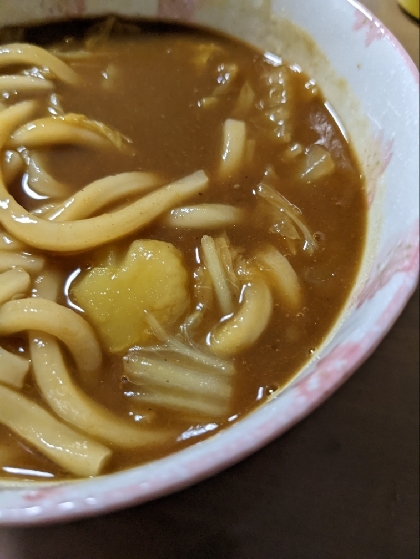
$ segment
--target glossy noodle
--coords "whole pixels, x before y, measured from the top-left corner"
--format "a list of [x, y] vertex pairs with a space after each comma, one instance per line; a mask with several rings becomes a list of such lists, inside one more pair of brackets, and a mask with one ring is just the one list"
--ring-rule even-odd
[[318, 348], [340, 314], [354, 282], [363, 250], [366, 222], [366, 199], [359, 165], [313, 80], [280, 58], [208, 30], [150, 22], [129, 22], [108, 17], [104, 20], [67, 22], [20, 30], [8, 29], [4, 36], [18, 40], [0, 45], [0, 477], [6, 480], [95, 476], [139, 465], [167, 455], [214, 434], [244, 416], [285, 386]]

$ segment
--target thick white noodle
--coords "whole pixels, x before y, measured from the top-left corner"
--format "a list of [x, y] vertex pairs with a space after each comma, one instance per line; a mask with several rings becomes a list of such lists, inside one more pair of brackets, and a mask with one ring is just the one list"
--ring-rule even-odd
[[16, 253], [9, 251], [0, 251], [0, 272], [6, 271], [12, 268], [20, 268], [30, 273], [39, 273], [42, 269], [45, 263], [45, 258], [41, 256], [22, 253]]
[[31, 279], [28, 273], [24, 270], [20, 268], [13, 268], [15, 269], [10, 269], [0, 274], [0, 305], [12, 299], [25, 296], [29, 291], [31, 283]]
[[65, 121], [66, 116], [52, 116], [35, 120], [23, 125], [17, 130], [12, 135], [7, 143], [7, 147], [12, 148], [25, 147], [29, 149], [61, 144], [74, 144], [103, 148], [110, 147], [112, 144], [109, 138], [98, 130], [89, 129], [72, 122]]
[[25, 244], [20, 241], [16, 239], [11, 235], [0, 228], [0, 252], [6, 251], [11, 252], [28, 252], [24, 249], [30, 249]]
[[27, 443], [32, 446], [45, 456], [67, 471], [78, 476], [94, 476], [100, 473], [110, 457], [111, 453], [104, 445], [95, 441], [65, 425], [41, 407], [26, 397], [9, 388], [0, 385], [0, 423], [7, 427]]
[[31, 116], [35, 111], [38, 105], [35, 101], [25, 101], [20, 103], [19, 103], [3, 109], [0, 113], [0, 120], [1, 124], [0, 129], [0, 148], [3, 149], [4, 145], [8, 140], [10, 135], [14, 129], [23, 123], [28, 121]]
[[48, 197], [50, 199], [62, 199], [71, 195], [71, 190], [68, 185], [62, 183], [56, 179], [45, 169], [45, 165], [39, 153], [33, 152], [30, 153], [26, 150], [21, 150], [21, 154], [26, 164], [26, 169], [28, 186], [39, 195]]
[[206, 268], [211, 276], [215, 291], [223, 317], [230, 314], [234, 311], [233, 301], [229, 286], [222, 263], [220, 261], [214, 240], [211, 236], [204, 235], [201, 241], [201, 245], [203, 257], [203, 261]]
[[8, 335], [27, 330], [39, 330], [55, 336], [67, 346], [73, 356], [80, 371], [87, 373], [95, 371], [99, 368], [102, 359], [100, 347], [92, 327], [80, 316], [74, 311], [49, 300], [34, 298], [26, 298], [5, 303], [0, 309], [0, 335]]
[[56, 302], [60, 293], [64, 279], [64, 275], [60, 268], [47, 265], [40, 275], [36, 277], [33, 283], [32, 291], [31, 293], [33, 297], [44, 299], [51, 301]]
[[49, 102], [48, 104], [47, 111], [50, 115], [55, 116], [63, 117], [65, 116], [65, 112], [63, 108], [61, 98], [57, 93], [53, 92], [49, 97]]
[[262, 271], [282, 302], [288, 307], [295, 310], [299, 307], [302, 301], [302, 292], [300, 283], [297, 274], [287, 259], [273, 246], [269, 245], [263, 249], [259, 250], [256, 255], [256, 261]]
[[48, 69], [48, 73], [50, 73], [60, 80], [70, 84], [77, 84], [79, 81], [77, 74], [65, 63], [58, 58], [42, 48], [37, 46], [24, 43], [13, 43], [0, 46], [0, 68], [5, 66], [16, 65], [32, 65], [42, 69]]
[[53, 82], [40, 77], [20, 75], [4, 75], [0, 77], [0, 93], [28, 93], [43, 92], [52, 90], [54, 86]]
[[223, 130], [222, 153], [219, 169], [219, 177], [223, 180], [230, 180], [240, 171], [244, 159], [246, 139], [246, 124], [242, 121], [231, 119], [227, 119], [224, 124]]
[[[94, 401], [75, 384], [64, 361], [58, 342], [54, 337], [44, 332], [29, 331], [29, 338], [30, 352], [34, 376], [41, 394], [46, 402], [60, 418], [86, 433], [107, 442], [123, 447], [139, 447], [163, 442], [163, 438], [167, 437], [167, 432], [158, 432], [145, 428], [138, 423], [134, 425], [126, 423], [105, 408]], [[33, 291], [33, 296], [56, 301], [62, 281], [62, 273], [57, 269], [49, 268], [35, 280], [35, 287]]]
[[[168, 210], [194, 196], [208, 187], [208, 178], [202, 170], [162, 187], [146, 195], [139, 200], [113, 213], [78, 221], [73, 221], [62, 223], [52, 222], [38, 217], [28, 212], [14, 200], [7, 190], [0, 176], [0, 221], [10, 233], [31, 246], [58, 252], [67, 252], [85, 250], [119, 239], [144, 227]], [[9, 135], [19, 123], [28, 118], [36, 106], [34, 103], [27, 102], [15, 105], [0, 113], [0, 150], [7, 140]]]
[[3, 155], [2, 170], [4, 180], [7, 185], [9, 185], [15, 181], [19, 175], [23, 172], [24, 166], [23, 160], [20, 155], [16, 151], [10, 150], [6, 150]]
[[37, 216], [41, 216], [43, 217], [52, 212], [53, 212], [58, 203], [56, 203], [50, 202], [38, 207], [32, 211], [32, 214]]
[[134, 171], [105, 177], [91, 183], [58, 205], [50, 212], [44, 214], [49, 220], [60, 222], [83, 219], [92, 215], [102, 208], [115, 201], [134, 196], [156, 187], [162, 183], [161, 179], [155, 174], [146, 172]]
[[30, 352], [35, 379], [40, 391], [46, 402], [59, 417], [74, 426], [79, 430], [103, 441], [120, 447], [131, 448], [136, 448], [163, 443], [168, 437], [168, 432], [151, 429], [139, 423], [131, 424], [122, 420], [87, 396], [73, 381], [64, 362], [58, 343], [52, 336], [41, 332], [29, 332]]
[[25, 378], [29, 370], [30, 366], [30, 361], [22, 356], [16, 355], [0, 347], [0, 383], [6, 384], [20, 390], [23, 386]]
[[249, 347], [256, 342], [266, 328], [272, 315], [273, 307], [273, 303], [270, 290], [265, 281], [258, 277], [254, 277], [251, 282], [245, 286], [243, 293], [243, 301], [238, 311], [230, 318], [220, 324], [215, 330], [210, 337], [210, 346], [216, 355], [224, 357], [232, 356]]
[[251, 86], [247, 80], [242, 87], [238, 96], [233, 114], [235, 118], [242, 117], [248, 113], [253, 107], [255, 102], [255, 94]]
[[224, 204], [201, 204], [193, 206], [187, 206], [173, 209], [163, 219], [163, 224], [173, 227], [191, 229], [220, 229], [241, 223], [245, 217], [245, 213], [243, 210], [230, 205]]
[[58, 58], [65, 61], [76, 62], [84, 62], [90, 59], [90, 60], [94, 59], [98, 57], [105, 56], [110, 53], [100, 52], [92, 52], [84, 50], [70, 51], [62, 51], [58, 49], [54, 48], [50, 48], [49, 52]]
[[172, 207], [192, 197], [207, 188], [208, 180], [204, 172], [200, 171], [154, 191], [126, 207], [114, 212], [78, 221], [60, 222], [49, 221], [30, 214], [9, 195], [4, 186], [0, 182], [0, 220], [4, 227], [17, 238], [33, 247], [59, 252], [68, 252], [86, 250], [114, 241], [143, 228]]

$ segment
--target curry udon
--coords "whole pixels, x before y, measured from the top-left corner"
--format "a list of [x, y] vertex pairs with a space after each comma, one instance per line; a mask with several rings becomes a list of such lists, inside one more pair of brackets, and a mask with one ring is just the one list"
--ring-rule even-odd
[[108, 473], [156, 459], [212, 435], [250, 411], [282, 387], [315, 352], [337, 318], [353, 285], [361, 258], [365, 235], [366, 203], [361, 172], [341, 126], [313, 79], [282, 59], [208, 30], [150, 22], [127, 22], [110, 18], [96, 22], [69, 22], [34, 28], [4, 30], [0, 47], [0, 136], [1, 158], [0, 207], [0, 475], [7, 479], [59, 479]]

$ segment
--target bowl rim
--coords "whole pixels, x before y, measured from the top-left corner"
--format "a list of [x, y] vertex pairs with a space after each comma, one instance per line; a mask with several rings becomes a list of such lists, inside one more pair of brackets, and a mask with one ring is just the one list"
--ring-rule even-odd
[[[13, 508], [0, 509], [0, 526], [17, 526], [66, 522], [141, 504], [183, 489], [212, 476], [245, 458], [282, 434], [308, 415], [342, 385], [374, 351], [393, 325], [416, 289], [419, 276], [418, 266], [399, 273], [404, 275], [404, 287], [393, 294], [385, 309], [386, 313], [385, 325], [371, 337], [358, 345], [352, 356], [351, 366], [342, 368], [334, 377], [309, 393], [302, 405], [290, 409], [286, 419], [278, 413], [280, 398], [273, 398], [221, 432], [208, 439], [156, 461], [127, 470], [95, 478], [47, 484], [37, 484], [34, 490], [29, 485], [14, 488], [6, 486], [3, 490], [26, 494], [20, 505]], [[390, 43], [398, 52], [404, 65], [408, 68], [418, 89], [419, 85], [419, 73], [417, 67], [402, 45], [385, 25], [369, 10], [357, 0], [344, 0], [366, 16], [375, 25], [379, 27]], [[316, 372], [312, 372], [308, 376], [298, 380], [286, 390], [290, 393], [295, 391]], [[69, 499], [68, 491], [77, 486], [80, 496]], [[238, 432], [246, 427], [249, 429], [246, 438], [242, 437], [238, 445]], [[112, 478], [114, 487], [96, 492]], [[175, 455], [178, 462], [175, 472], [171, 465]], [[159, 469], [158, 476], [153, 473]], [[188, 468], [188, 474], [182, 473]]]
[[395, 36], [382, 22], [378, 17], [374, 15], [372, 11], [370, 10], [358, 0], [344, 0], [355, 7], [358, 11], [362, 13], [377, 27], [382, 31], [384, 35], [398, 52], [403, 60], [404, 64], [408, 67], [417, 85], [419, 86], [420, 78], [419, 70], [411, 57], [401, 43]]

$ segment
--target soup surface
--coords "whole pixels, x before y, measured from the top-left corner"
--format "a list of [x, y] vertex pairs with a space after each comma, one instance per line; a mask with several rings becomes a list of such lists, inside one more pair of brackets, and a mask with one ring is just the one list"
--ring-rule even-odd
[[[55, 479], [112, 472], [156, 459], [204, 439], [242, 417], [284, 386], [317, 349], [336, 321], [355, 280], [365, 240], [366, 202], [362, 175], [339, 121], [314, 82], [297, 67], [236, 40], [201, 29], [148, 22], [128, 23], [111, 19], [104, 22], [72, 22], [27, 29], [6, 43], [33, 43], [47, 49], [71, 70], [68, 79], [46, 62], [4, 57], [18, 47], [4, 45], [0, 52], [0, 118], [26, 100], [34, 100], [27, 117], [18, 118], [2, 146], [3, 181], [14, 200], [28, 213], [1, 209], [0, 298], [6, 273], [19, 272], [13, 281], [23, 286], [0, 300], [0, 409], [0, 430], [0, 476], [9, 479]], [[69, 455], [81, 453], [83, 465], [61, 457], [55, 437], [48, 441], [49, 419], [69, 429], [59, 436], [69, 444]], [[82, 222], [99, 231], [97, 240], [70, 225]], [[43, 221], [62, 226], [39, 234], [29, 227]], [[108, 182], [93, 185], [84, 198], [73, 198], [89, 184], [114, 175]], [[15, 379], [16, 366], [5, 359], [18, 356], [21, 381]], [[16, 78], [30, 78], [35, 85], [25, 87]], [[57, 450], [49, 453], [41, 439]]]

